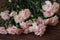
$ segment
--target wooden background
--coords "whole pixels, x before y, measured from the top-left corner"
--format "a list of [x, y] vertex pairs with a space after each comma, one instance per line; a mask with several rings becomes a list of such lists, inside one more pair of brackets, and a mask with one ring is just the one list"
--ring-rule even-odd
[[[47, 30], [44, 35], [42, 37], [34, 35], [33, 33], [31, 33], [26, 35], [26, 34], [22, 34], [22, 35], [2, 35], [0, 34], [0, 40], [60, 40], [60, 22], [54, 27], [53, 26], [49, 26], [47, 27]], [[3, 10], [3, 6], [2, 5], [4, 5], [4, 0], [0, 0], [0, 9], [2, 9]], [[60, 12], [57, 13], [60, 15]], [[60, 3], [60, 1], [59, 0], [57, 0]], [[3, 4], [1, 5], [1, 4]], [[60, 10], [59, 10], [60, 11]]]

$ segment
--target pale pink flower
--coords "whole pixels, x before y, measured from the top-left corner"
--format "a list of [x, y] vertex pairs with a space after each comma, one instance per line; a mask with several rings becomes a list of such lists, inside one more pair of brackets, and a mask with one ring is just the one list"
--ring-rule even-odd
[[44, 17], [50, 17], [54, 15], [55, 13], [51, 10], [49, 11], [47, 11], [43, 12]]
[[45, 20], [45, 22], [48, 26], [49, 25], [55, 26], [58, 22], [59, 21], [57, 16], [55, 16], [53, 17]]
[[34, 33], [36, 34], [34, 35], [38, 35], [42, 36], [46, 30], [46, 26], [42, 24], [38, 25], [38, 27], [39, 28], [35, 29]]
[[18, 35], [23, 33], [25, 31], [22, 29], [17, 29], [17, 30], [16, 34]]
[[29, 32], [29, 28], [24, 29], [24, 32], [22, 33], [28, 34]]
[[25, 29], [29, 27], [26, 23], [27, 22], [22, 22], [21, 24], [20, 22], [21, 28]]
[[44, 17], [50, 17], [54, 15], [58, 10], [59, 8], [59, 4], [55, 2], [53, 4], [49, 1], [45, 1], [46, 4], [44, 5], [42, 5], [43, 10], [45, 10], [45, 12], [43, 12]]
[[25, 9], [19, 12], [19, 17], [23, 19], [24, 20], [30, 17], [30, 13], [31, 14], [29, 9]]
[[38, 35], [42, 36], [46, 30], [46, 26], [43, 24], [42, 24], [37, 25], [37, 23], [33, 23], [33, 26], [29, 27], [29, 32], [34, 32], [36, 34], [34, 35]]
[[45, 1], [45, 3], [46, 4], [42, 5], [43, 10], [48, 11], [52, 9], [52, 3], [49, 1]]
[[52, 5], [51, 1], [47, 0], [49, 1], [45, 1], [46, 4], [48, 4]]
[[14, 26], [13, 27], [9, 27], [7, 28], [7, 32], [10, 34], [21, 34], [23, 30], [18, 28]]
[[14, 16], [14, 19], [16, 23], [20, 23], [30, 17], [30, 13], [31, 14], [29, 9], [23, 9], [25, 10], [20, 11], [18, 15]]
[[10, 17], [12, 17], [13, 15], [13, 17], [17, 15], [17, 12], [13, 11], [10, 13]]
[[23, 33], [28, 34], [30, 32], [29, 29], [30, 25], [32, 25], [32, 21], [31, 20], [24, 22], [20, 23], [22, 29], [23, 27], [24, 31]]
[[32, 26], [32, 22], [33, 21], [30, 20], [26, 21], [26, 25], [30, 26], [31, 24]]
[[44, 20], [42, 18], [38, 17], [38, 19], [36, 21], [37, 25], [42, 24], [44, 24]]
[[49, 1], [45, 1], [46, 4], [44, 5], [42, 5], [43, 10], [48, 11], [52, 10], [55, 14], [58, 10], [60, 5], [56, 2], [53, 3], [53, 4]]
[[13, 14], [15, 15], [14, 18], [14, 19], [16, 23], [20, 23], [26, 19], [29, 18], [30, 14], [30, 10], [29, 9], [25, 9], [21, 11], [20, 11], [18, 15]]
[[50, 25], [55, 26], [58, 22], [59, 20], [57, 16], [53, 16], [55, 17], [50, 18]]
[[23, 19], [19, 14], [18, 17], [18, 22], [20, 23], [26, 19]]
[[45, 19], [44, 22], [45, 25], [48, 25], [49, 23], [49, 19]]
[[20, 23], [22, 29], [23, 27], [24, 31], [23, 33], [28, 34], [30, 32], [29, 29], [30, 25], [32, 25], [32, 21], [31, 20], [24, 22]]
[[33, 26], [29, 27], [29, 32], [34, 32], [36, 36], [37, 35], [38, 35], [42, 36], [44, 33], [46, 29], [46, 26], [43, 24], [41, 24], [37, 25], [37, 23], [33, 23]]
[[30, 26], [29, 28], [29, 32], [34, 32], [35, 28], [36, 27]]
[[7, 34], [7, 32], [5, 28], [6, 27], [0, 27], [0, 34]]
[[7, 11], [1, 12], [0, 17], [1, 15], [2, 19], [6, 20], [10, 18], [8, 9]]
[[58, 12], [58, 10], [60, 6], [57, 2], [54, 2], [52, 6], [52, 10], [54, 13]]
[[18, 22], [22, 20], [18, 18], [20, 17], [17, 15], [15, 15], [14, 18], [15, 22], [18, 23], [20, 23]]
[[32, 22], [33, 21], [29, 20], [25, 22], [21, 22], [20, 24], [22, 29], [23, 28], [24, 29], [30, 27], [31, 24], [32, 26]]
[[24, 12], [25, 10], [24, 17], [25, 15], [24, 19], [25, 19], [29, 18], [31, 13], [29, 9], [25, 9]]
[[33, 25], [29, 27], [29, 32], [33, 32], [37, 30], [38, 28], [37, 23], [35, 22], [31, 24]]
[[24, 20], [21, 16], [17, 15], [16, 16], [15, 14], [14, 19], [16, 23], [20, 23], [24, 21]]

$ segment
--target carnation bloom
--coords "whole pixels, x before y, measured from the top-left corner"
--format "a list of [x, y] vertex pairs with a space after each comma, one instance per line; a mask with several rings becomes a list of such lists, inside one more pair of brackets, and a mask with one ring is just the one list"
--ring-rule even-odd
[[42, 24], [44, 24], [44, 20], [42, 18], [38, 17], [38, 19], [36, 21], [37, 25]]
[[49, 1], [45, 1], [46, 4], [42, 5], [43, 10], [48, 11], [52, 9], [52, 3]]
[[6, 27], [0, 27], [0, 34], [7, 34], [7, 32], [5, 28]]
[[22, 29], [23, 28], [24, 29], [30, 27], [28, 26], [32, 25], [32, 21], [30, 19], [29, 21], [23, 22], [20, 23]]
[[31, 24], [32, 26], [32, 22], [33, 21], [29, 20], [28, 21], [20, 23], [22, 29], [23, 27], [24, 31], [23, 33], [28, 34], [29, 32], [29, 28]]
[[20, 23], [18, 22], [22, 20], [18, 18], [20, 17], [17, 15], [16, 15], [13, 17], [15, 22], [18, 23]]
[[50, 17], [54, 15], [55, 13], [51, 10], [49, 11], [47, 11], [43, 12], [44, 17]]
[[29, 32], [29, 28], [25, 28], [23, 33], [28, 34]]
[[38, 35], [42, 36], [46, 30], [46, 26], [42, 24], [41, 23], [38, 27], [38, 28], [35, 32], [36, 35]]
[[1, 16], [2, 19], [6, 20], [10, 18], [8, 9], [7, 11], [1, 12], [0, 16]]
[[28, 34], [29, 32], [29, 28], [31, 24], [30, 25], [31, 21], [29, 24], [28, 20], [27, 22], [24, 22], [20, 23], [21, 27], [24, 31], [23, 33]]
[[10, 27], [8, 27], [7, 30], [8, 33], [11, 34], [20, 34], [24, 31], [23, 30], [18, 28], [14, 26]]
[[21, 24], [20, 22], [21, 28], [25, 29], [29, 27], [26, 23], [27, 22], [22, 22]]
[[60, 5], [56, 2], [54, 2], [52, 6], [52, 10], [54, 13], [58, 12], [59, 7]]
[[21, 11], [20, 11], [18, 15], [14, 16], [14, 19], [16, 23], [20, 23], [28, 18], [29, 18], [30, 14], [31, 14], [29, 9], [25, 9]]
[[44, 5], [42, 5], [43, 10], [45, 10], [45, 12], [43, 12], [44, 17], [50, 17], [54, 15], [58, 10], [59, 8], [59, 4], [55, 2], [53, 4], [49, 1], [45, 1], [46, 4]]
[[29, 32], [34, 32], [35, 28], [36, 27], [30, 26], [29, 28]]
[[45, 19], [44, 22], [45, 25], [48, 25], [49, 21], [49, 19]]
[[38, 35], [42, 36], [44, 33], [46, 29], [46, 26], [43, 24], [41, 24], [37, 25], [37, 23], [33, 23], [33, 26], [29, 27], [29, 32], [34, 32], [36, 36], [37, 35]]
[[31, 14], [29, 9], [25, 9], [19, 12], [20, 19], [21, 17], [23, 20], [29, 18], [30, 14]]
[[12, 17], [13, 15], [13, 17], [17, 15], [17, 12], [13, 11], [10, 13], [10, 17]]
[[28, 26], [32, 25], [32, 21], [31, 20], [27, 20], [29, 21], [26, 21], [26, 23]]
[[58, 23], [58, 18], [59, 17], [55, 16], [54, 17], [46, 19], [45, 21], [45, 25], [46, 24], [54, 26]]
[[31, 13], [29, 9], [25, 9], [24, 11], [25, 11], [24, 15], [24, 19], [25, 19], [29, 18]]
[[37, 29], [38, 29], [37, 23], [36, 22], [31, 24], [33, 25], [29, 27], [29, 31], [32, 32], [33, 32]]

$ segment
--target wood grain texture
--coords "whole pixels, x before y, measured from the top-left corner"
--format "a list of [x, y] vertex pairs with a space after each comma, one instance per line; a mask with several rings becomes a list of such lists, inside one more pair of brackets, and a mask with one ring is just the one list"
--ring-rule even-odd
[[[0, 40], [60, 40], [60, 21], [55, 27], [51, 26], [49, 26], [47, 27], [47, 31], [45, 33], [42, 37], [34, 35], [34, 33], [32, 33], [25, 35], [27, 34], [17, 35], [1, 35], [0, 33]], [[0, 0], [0, 4], [2, 4], [3, 0]], [[59, 0], [58, 2], [60, 2]], [[1, 6], [0, 5], [0, 7], [1, 7]], [[60, 10], [59, 9], [59, 11], [60, 11]], [[60, 12], [59, 13], [60, 15]]]

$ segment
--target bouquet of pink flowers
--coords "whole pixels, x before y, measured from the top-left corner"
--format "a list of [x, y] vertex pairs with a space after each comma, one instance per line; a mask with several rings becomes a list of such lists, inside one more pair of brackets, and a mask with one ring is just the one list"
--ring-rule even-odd
[[[58, 23], [59, 20], [59, 18], [58, 19], [57, 13], [59, 8], [59, 4], [58, 3], [54, 1], [53, 3], [51, 1], [45, 1], [40, 3], [40, 1], [37, 1], [35, 0], [36, 2], [33, 1], [33, 0], [32, 1], [29, 1], [27, 0], [27, 2], [31, 2], [31, 3], [28, 3], [28, 4], [32, 4], [31, 7], [29, 5], [27, 5], [27, 3], [25, 4], [25, 6], [23, 6], [21, 7], [21, 5], [23, 5], [23, 4], [20, 4], [19, 5], [17, 3], [20, 3], [18, 2], [16, 3], [16, 5], [15, 4], [11, 4], [11, 3], [15, 3], [14, 1], [11, 0], [8, 1], [8, 3], [10, 3], [10, 6], [7, 7], [7, 10], [3, 11], [0, 13], [0, 21], [2, 18], [3, 22], [0, 22], [0, 34], [13, 34], [14, 35], [15, 34], [19, 35], [19, 34], [24, 33], [27, 34], [33, 32], [35, 35], [39, 35], [42, 36], [46, 30], [47, 25], [55, 26]], [[40, 6], [38, 5], [39, 3], [42, 4]], [[37, 6], [33, 6], [33, 5], [37, 5]], [[34, 11], [33, 9], [36, 8]], [[11, 7], [11, 5], [14, 5]], [[17, 5], [17, 7], [15, 7]], [[18, 9], [16, 10], [16, 8]], [[35, 7], [33, 8], [33, 7]], [[22, 2], [22, 1], [21, 1]], [[26, 1], [25, 2], [26, 2]], [[24, 2], [23, 2], [24, 3]], [[27, 6], [26, 5], [27, 5]], [[32, 7], [32, 8], [31, 8]], [[10, 8], [10, 9], [9, 9]]]

